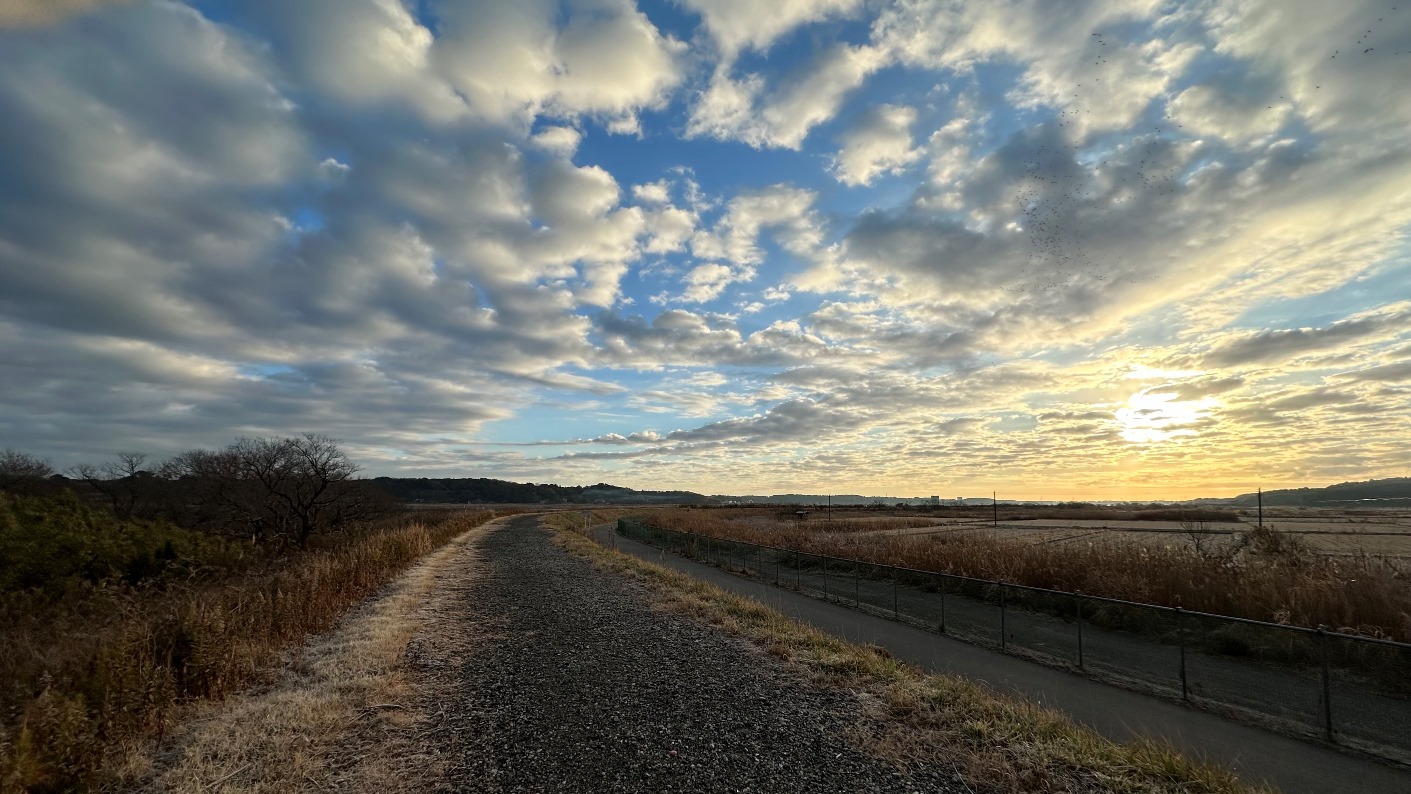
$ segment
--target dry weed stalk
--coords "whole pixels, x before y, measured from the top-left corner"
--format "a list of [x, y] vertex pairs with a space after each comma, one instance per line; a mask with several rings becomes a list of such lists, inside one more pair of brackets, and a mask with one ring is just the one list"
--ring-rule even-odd
[[0, 791], [58, 791], [99, 785], [112, 765], [131, 753], [133, 746], [167, 735], [181, 705], [203, 699], [219, 699], [266, 679], [283, 654], [310, 635], [328, 631], [351, 606], [368, 597], [416, 559], [496, 515], [489, 511], [437, 517], [440, 521], [399, 520], [333, 550], [303, 553], [272, 569], [159, 593], [114, 593], [37, 615], [20, 597], [0, 604], [7, 661], [1, 665], [8, 691], [0, 693], [10, 713], [0, 714]]
[[1117, 542], [1038, 544], [987, 533], [960, 530], [923, 537], [858, 536], [855, 530], [835, 531], [832, 526], [840, 522], [775, 520], [770, 510], [659, 510], [641, 515], [656, 526], [716, 537], [862, 561], [1161, 605], [1217, 614], [1312, 627], [1324, 625], [1352, 633], [1411, 642], [1411, 587], [1407, 586], [1406, 571], [1394, 561], [1368, 556], [1338, 558], [1315, 554], [1300, 539], [1267, 526], [1249, 531], [1228, 544], [1149, 546]]

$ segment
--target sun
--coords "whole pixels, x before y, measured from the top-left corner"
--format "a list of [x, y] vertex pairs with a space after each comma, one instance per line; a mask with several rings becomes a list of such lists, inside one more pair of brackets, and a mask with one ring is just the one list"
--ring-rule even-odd
[[1117, 410], [1114, 415], [1122, 427], [1120, 434], [1124, 440], [1135, 443], [1147, 443], [1164, 442], [1197, 435], [1218, 402], [1212, 397], [1203, 397], [1197, 400], [1180, 400], [1176, 394], [1170, 392], [1154, 391], [1155, 387], [1137, 392], [1129, 397], [1126, 406]]

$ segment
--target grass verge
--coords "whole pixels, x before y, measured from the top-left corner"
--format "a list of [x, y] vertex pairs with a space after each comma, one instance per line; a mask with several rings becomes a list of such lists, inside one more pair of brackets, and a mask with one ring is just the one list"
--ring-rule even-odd
[[[470, 642], [460, 631], [452, 638], [436, 626], [445, 614], [455, 611], [454, 596], [443, 592], [473, 579], [479, 558], [471, 546], [488, 524], [480, 524], [480, 530], [465, 531], [400, 576], [384, 595], [358, 608], [335, 630], [314, 639], [273, 686], [208, 707], [178, 731], [147, 788], [154, 791], [259, 792], [322, 790], [377, 793], [447, 790], [444, 763], [428, 739], [433, 719], [422, 706], [442, 693], [438, 677], [413, 674], [414, 643]], [[460, 520], [461, 527], [476, 523]]]
[[172, 732], [193, 704], [220, 699], [270, 679], [287, 652], [300, 646], [308, 636], [327, 632], [352, 608], [427, 553], [496, 515], [487, 511], [396, 523], [331, 550], [300, 554], [280, 567], [156, 593], [118, 591], [105, 596], [92, 611], [46, 622], [28, 619], [24, 601], [5, 605], [15, 613], [4, 629], [4, 642], [23, 663], [15, 680], [34, 681], [34, 687], [8, 694], [14, 710], [0, 717], [0, 792], [94, 790], [135, 773], [130, 762]]
[[884, 650], [850, 644], [795, 621], [752, 600], [734, 595], [681, 573], [600, 546], [579, 531], [551, 517], [544, 522], [559, 529], [557, 543], [604, 569], [630, 576], [649, 587], [663, 608], [689, 615], [751, 641], [775, 657], [797, 666], [815, 683], [854, 690], [876, 712], [874, 726], [852, 737], [865, 749], [902, 766], [912, 763], [953, 764], [968, 784], [1006, 792], [1168, 792], [1232, 794], [1273, 791], [1246, 783], [1228, 771], [1195, 762], [1152, 740], [1118, 745], [1060, 714], [1019, 698], [1000, 695], [980, 684], [957, 676], [927, 674], [890, 657]]

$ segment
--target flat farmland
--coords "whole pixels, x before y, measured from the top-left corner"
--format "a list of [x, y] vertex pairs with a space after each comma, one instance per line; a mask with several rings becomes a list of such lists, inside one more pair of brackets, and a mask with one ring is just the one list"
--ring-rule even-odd
[[[955, 537], [968, 535], [1000, 537], [1036, 545], [1120, 543], [1167, 548], [1193, 546], [1193, 533], [1177, 521], [1120, 519], [1006, 518], [1002, 516], [998, 524], [978, 518], [961, 518], [938, 521], [928, 526], [889, 528], [861, 534], [879, 537]], [[1282, 508], [1265, 512], [1264, 525], [1301, 540], [1315, 553], [1331, 556], [1372, 556], [1411, 560], [1411, 511], [1348, 511]], [[1198, 534], [1217, 544], [1233, 542], [1237, 536], [1256, 527], [1255, 516], [1242, 516], [1240, 521], [1203, 522], [1195, 526]]]

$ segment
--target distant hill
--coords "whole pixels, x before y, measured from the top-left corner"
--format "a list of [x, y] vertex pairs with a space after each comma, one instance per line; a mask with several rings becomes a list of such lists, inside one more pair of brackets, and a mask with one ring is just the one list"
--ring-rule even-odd
[[[398, 501], [432, 503], [566, 504], [570, 503], [644, 505], [661, 504], [700, 504], [823, 505], [829, 503], [830, 496], [815, 494], [733, 495], [705, 496], [696, 492], [638, 490], [601, 483], [587, 486], [523, 483], [484, 478], [403, 478], [377, 477], [373, 482]], [[1411, 507], [1411, 478], [1392, 478], [1362, 482], [1347, 482], [1320, 488], [1306, 488], [1265, 491], [1263, 497], [1265, 506], [1347, 507], [1359, 505]], [[830, 497], [832, 506], [893, 505], [900, 503], [917, 506], [931, 503], [928, 497], [881, 497], [852, 494], [835, 494]], [[1251, 507], [1256, 504], [1257, 494], [1250, 493], [1231, 498], [1190, 500], [1189, 504], [1215, 503]], [[965, 504], [988, 504], [988, 497], [966, 497]], [[942, 497], [941, 504], [955, 504], [953, 497]], [[1000, 504], [1014, 503], [1001, 498]]]
[[[1269, 506], [1348, 507], [1362, 503], [1368, 506], [1411, 506], [1411, 478], [1390, 478], [1360, 482], [1346, 482], [1325, 487], [1272, 490], [1263, 492], [1263, 504]], [[1239, 495], [1233, 500], [1236, 505], [1252, 506], [1257, 503], [1258, 495], [1253, 493]]]
[[640, 491], [603, 483], [587, 486], [563, 486], [552, 484], [521, 483], [483, 478], [404, 478], [376, 477], [371, 481], [399, 501], [432, 503], [562, 504], [566, 503], [641, 504], [697, 504], [705, 502], [706, 498], [700, 494], [684, 491]]

